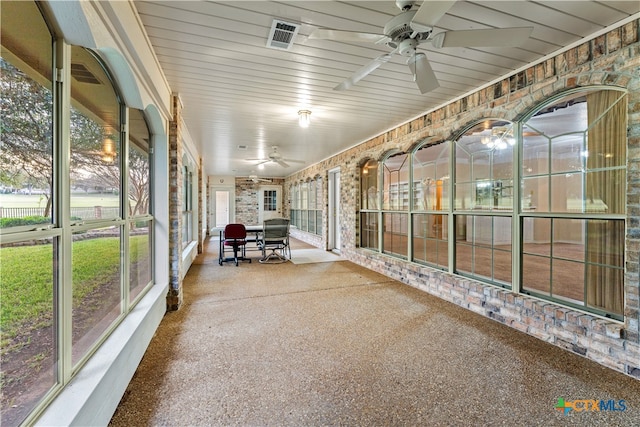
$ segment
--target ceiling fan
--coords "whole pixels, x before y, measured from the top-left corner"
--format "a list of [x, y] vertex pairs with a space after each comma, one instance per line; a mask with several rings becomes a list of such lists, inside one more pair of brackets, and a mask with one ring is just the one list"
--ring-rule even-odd
[[396, 0], [396, 4], [402, 12], [389, 20], [383, 30], [383, 34], [365, 33], [319, 28], [315, 30], [309, 35], [309, 39], [321, 39], [352, 42], [369, 42], [377, 44], [384, 44], [394, 51], [379, 56], [357, 71], [350, 77], [334, 88], [334, 90], [347, 90], [387, 61], [396, 53], [408, 57], [407, 64], [421, 93], [432, 91], [440, 86], [425, 54], [417, 51], [418, 45], [429, 42], [436, 48], [451, 47], [502, 47], [517, 46], [524, 42], [531, 34], [533, 27], [519, 27], [496, 29], [481, 29], [445, 31], [433, 35], [433, 28], [436, 24], [456, 2], [456, 0], [436, 1], [424, 0], [417, 10], [413, 7], [417, 2], [405, 0]]
[[245, 180], [251, 181], [254, 183], [266, 182], [270, 183], [272, 182], [270, 179], [260, 178], [256, 175], [252, 173], [252, 174], [245, 178]]
[[282, 156], [278, 151], [278, 146], [272, 146], [272, 151], [268, 154], [267, 158], [261, 159], [246, 159], [249, 161], [256, 161], [260, 162], [256, 164], [256, 166], [270, 162], [278, 163], [281, 166], [286, 168], [290, 166], [287, 162], [294, 163], [305, 163], [305, 161], [292, 159], [284, 158]]

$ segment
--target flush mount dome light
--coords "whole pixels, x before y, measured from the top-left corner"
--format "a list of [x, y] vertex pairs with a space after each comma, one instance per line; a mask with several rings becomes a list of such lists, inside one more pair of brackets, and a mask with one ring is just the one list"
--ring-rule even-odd
[[300, 110], [299, 112], [298, 110], [299, 122], [299, 126], [305, 128], [309, 127], [311, 111], [307, 110]]

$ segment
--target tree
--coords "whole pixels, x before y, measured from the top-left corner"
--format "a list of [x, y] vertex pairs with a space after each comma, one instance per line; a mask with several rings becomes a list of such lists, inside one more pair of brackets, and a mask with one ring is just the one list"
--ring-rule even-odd
[[[47, 200], [44, 216], [51, 216], [51, 195], [53, 191], [53, 96], [50, 88], [42, 85], [4, 59], [0, 58], [0, 88], [2, 94], [0, 106], [0, 184], [7, 186], [29, 185], [35, 188], [49, 189], [45, 194]], [[120, 159], [121, 147], [119, 135], [109, 135], [97, 118], [88, 117], [91, 113], [72, 107], [70, 125], [71, 161], [70, 166], [72, 186], [77, 187], [106, 189], [120, 191], [121, 181]], [[135, 148], [129, 151], [129, 186], [128, 190], [130, 215], [145, 214], [149, 208], [149, 156]]]
[[11, 185], [26, 183], [49, 190], [46, 198], [45, 217], [50, 215], [53, 180], [52, 170], [53, 166], [52, 144], [53, 138], [52, 118], [53, 114], [53, 100], [51, 90], [39, 84], [17, 68], [0, 58], [0, 88], [2, 95], [0, 99], [0, 164], [4, 172], [0, 175], [0, 184]]

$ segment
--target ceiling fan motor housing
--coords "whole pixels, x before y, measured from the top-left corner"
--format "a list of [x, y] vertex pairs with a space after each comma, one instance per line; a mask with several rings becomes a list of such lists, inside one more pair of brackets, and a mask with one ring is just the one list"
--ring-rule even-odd
[[[411, 26], [411, 22], [417, 11], [415, 10], [407, 10], [395, 16], [388, 21], [384, 28], [383, 33], [391, 40], [386, 43], [389, 47], [394, 49], [399, 46], [400, 46], [403, 41], [414, 39], [412, 40], [422, 41], [427, 39], [431, 32], [431, 30], [424, 32], [420, 32], [414, 35], [416, 32]], [[405, 55], [402, 51], [401, 54]], [[414, 44], [417, 46], [418, 43]]]
[[410, 10], [412, 7], [414, 3], [414, 1], [410, 0], [396, 0], [396, 5], [399, 9], [403, 11]]

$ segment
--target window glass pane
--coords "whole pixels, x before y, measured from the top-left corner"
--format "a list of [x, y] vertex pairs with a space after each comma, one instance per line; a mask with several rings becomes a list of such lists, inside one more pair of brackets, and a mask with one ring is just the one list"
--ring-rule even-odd
[[309, 208], [309, 182], [305, 182], [301, 184], [301, 209], [305, 209], [305, 210]]
[[129, 285], [130, 295], [130, 300], [134, 299], [152, 279], [152, 260], [151, 256], [152, 252], [151, 243], [150, 232], [152, 225], [152, 221], [140, 221], [132, 223], [130, 231], [129, 246], [130, 257], [129, 261], [130, 271], [130, 281]]
[[72, 46], [71, 51], [71, 172], [71, 216], [87, 220], [115, 218], [120, 217], [120, 202], [119, 198], [120, 182], [120, 103], [109, 78], [102, 66], [88, 50], [77, 46]]
[[361, 177], [362, 209], [379, 209], [378, 202], [378, 163], [370, 159], [362, 168]]
[[52, 200], [51, 196], [53, 183], [52, 152], [52, 121], [53, 107], [51, 78], [52, 72], [52, 38], [35, 2], [3, 2], [0, 27], [1, 33], [0, 81], [2, 121], [0, 155], [0, 228], [6, 229], [21, 226], [52, 223]]
[[455, 208], [458, 210], [467, 210], [475, 208], [475, 185], [471, 183], [456, 183], [455, 187], [455, 191], [456, 201]]
[[583, 195], [583, 184], [582, 182], [583, 174], [579, 172], [551, 176], [551, 212], [572, 212], [579, 213], [584, 211], [583, 204], [584, 200]]
[[[491, 120], [482, 123], [470, 129], [456, 141], [456, 209], [511, 210], [513, 206], [513, 149], [515, 142], [512, 124], [508, 122]], [[468, 186], [470, 180], [473, 184]]]
[[413, 257], [414, 261], [424, 262], [436, 265], [442, 267], [447, 267], [448, 263], [448, 247], [446, 227], [447, 227], [447, 218], [445, 215], [413, 214], [413, 237], [412, 241], [413, 249]]
[[456, 271], [463, 272], [471, 274], [473, 271], [473, 239], [474, 225], [473, 216], [463, 215], [455, 215], [455, 222], [456, 263], [455, 267]]
[[587, 285], [587, 306], [622, 316], [624, 309], [624, 292], [623, 288], [624, 278], [624, 270], [621, 268], [609, 268], [597, 265], [587, 265], [587, 272], [588, 276]]
[[540, 212], [549, 212], [549, 177], [545, 174], [544, 176], [532, 177], [523, 179], [521, 202], [521, 207], [523, 211]]
[[407, 223], [407, 214], [397, 213], [383, 213], [383, 222], [384, 226], [383, 231], [383, 252], [406, 257], [408, 249], [407, 232], [408, 234]]
[[617, 314], [622, 316], [624, 307], [624, 220], [587, 220], [587, 235], [587, 302], [589, 306]]
[[550, 142], [548, 138], [535, 132], [525, 130], [523, 134], [523, 149], [522, 176], [528, 176], [549, 173], [549, 150]]
[[317, 189], [316, 194], [316, 205], [317, 209], [322, 209], [323, 199], [323, 189], [322, 180], [319, 176], [316, 181], [316, 185]]
[[394, 210], [408, 210], [409, 206], [409, 164], [407, 154], [397, 154], [386, 159], [383, 164], [383, 209]]
[[121, 313], [121, 262], [120, 258], [121, 238], [120, 226], [107, 227], [74, 233], [74, 239], [72, 249], [72, 261], [73, 265], [72, 278], [72, 293], [73, 297], [72, 314], [72, 362], [76, 364], [111, 325]]
[[551, 137], [567, 133], [585, 131], [586, 115], [585, 95], [577, 94], [569, 94], [551, 105], [543, 107], [535, 116], [529, 119], [524, 129], [524, 135], [545, 135]]
[[129, 215], [133, 216], [149, 214], [150, 194], [150, 167], [149, 158], [150, 136], [149, 130], [141, 110], [134, 109], [130, 109], [129, 118], [129, 159], [128, 163], [129, 175]]
[[552, 261], [552, 296], [566, 301], [581, 305], [583, 304], [584, 288], [585, 284], [584, 275], [584, 264], [579, 262], [567, 261], [554, 258]]
[[522, 239], [523, 243], [523, 249], [524, 253], [551, 256], [551, 219], [547, 218], [523, 218], [523, 235]]
[[445, 210], [449, 208], [448, 191], [449, 167], [449, 146], [448, 143], [427, 146], [423, 146], [413, 154], [413, 209], [418, 210]]
[[473, 249], [474, 253], [473, 264], [473, 272], [475, 276], [479, 276], [484, 278], [491, 279], [492, 277], [492, 266], [493, 262], [492, 257], [493, 251], [489, 248], [475, 245]]
[[361, 243], [361, 247], [366, 248], [374, 249], [378, 250], [378, 213], [365, 212], [360, 215], [361, 225], [361, 233], [360, 237]]
[[[624, 206], [626, 181], [626, 126], [627, 96], [621, 91], [605, 90], [572, 94], [543, 109], [530, 119], [524, 127], [524, 145], [523, 176], [552, 173], [551, 182], [551, 212], [601, 213], [625, 214]], [[551, 171], [547, 170], [546, 150], [551, 147]], [[543, 199], [538, 196], [538, 203], [532, 202], [538, 211], [544, 211]], [[523, 207], [527, 207], [529, 194], [526, 190], [523, 194]]]
[[456, 215], [456, 270], [468, 273], [478, 277], [510, 285], [512, 273], [511, 236], [511, 217], [476, 216]]
[[[551, 140], [551, 173], [581, 171], [584, 166], [586, 153], [585, 148], [585, 133], [579, 133], [559, 136]], [[584, 126], [586, 127], [586, 122]]]
[[322, 212], [323, 211], [320, 210], [316, 211], [316, 234], [320, 235], [323, 233], [322, 222]]
[[523, 254], [522, 269], [522, 286], [523, 290], [533, 291], [533, 292], [549, 296], [551, 295], [550, 284], [551, 286], [551, 259], [547, 257]]
[[512, 264], [513, 266], [512, 254], [510, 245], [504, 245], [502, 246], [497, 246], [493, 252], [493, 274], [496, 281], [504, 282], [506, 284], [512, 284]]
[[590, 212], [617, 214], [623, 214], [626, 212], [625, 207], [625, 202], [626, 196], [625, 192], [619, 190], [626, 188], [626, 169], [610, 169], [596, 172], [590, 172], [586, 174], [586, 188], [585, 211]]
[[573, 260], [584, 261], [585, 257], [584, 232], [585, 221], [576, 219], [553, 219], [553, 236], [552, 253], [553, 257]]
[[55, 320], [56, 316], [55, 301], [55, 258], [57, 239], [52, 240], [30, 240], [14, 245], [3, 245], [0, 249], [0, 260], [2, 279], [0, 283], [0, 293], [2, 300], [0, 307], [0, 342], [2, 349], [0, 364], [2, 391], [0, 400], [2, 409], [1, 425], [18, 425], [30, 413], [45, 394], [57, 381], [56, 369], [57, 365]]

